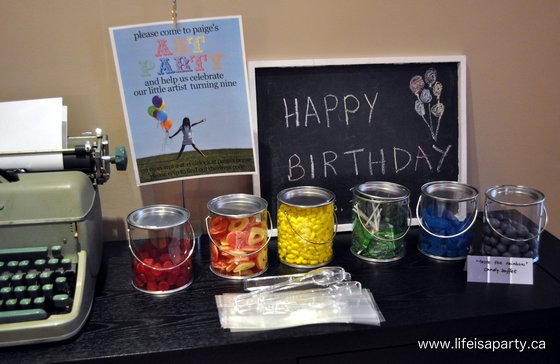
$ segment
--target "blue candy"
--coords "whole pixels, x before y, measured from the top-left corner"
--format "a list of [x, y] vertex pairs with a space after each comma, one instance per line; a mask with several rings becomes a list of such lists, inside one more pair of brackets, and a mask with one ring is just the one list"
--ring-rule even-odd
[[[470, 243], [472, 236], [472, 231], [465, 232], [458, 236], [451, 238], [442, 238], [434, 236], [426, 231], [422, 230], [420, 232], [419, 249], [423, 252], [430, 255], [438, 257], [463, 257], [468, 254], [470, 247]], [[446, 209], [438, 211], [435, 206], [432, 205], [421, 211], [422, 220], [427, 229], [434, 234], [442, 236], [452, 236], [464, 230], [470, 222], [468, 219], [461, 221], [450, 211]]]

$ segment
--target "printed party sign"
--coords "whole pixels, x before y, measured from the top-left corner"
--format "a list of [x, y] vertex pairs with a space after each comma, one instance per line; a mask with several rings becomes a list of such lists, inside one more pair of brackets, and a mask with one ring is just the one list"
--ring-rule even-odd
[[142, 185], [172, 180], [234, 174], [252, 174], [255, 170], [255, 151], [251, 128], [247, 78], [241, 20], [239, 16], [178, 21], [176, 28], [168, 22], [109, 28], [137, 184]]
[[490, 256], [473, 256], [469, 255], [467, 258], [467, 282], [495, 283], [520, 284], [533, 285], [533, 258], [498, 257]]

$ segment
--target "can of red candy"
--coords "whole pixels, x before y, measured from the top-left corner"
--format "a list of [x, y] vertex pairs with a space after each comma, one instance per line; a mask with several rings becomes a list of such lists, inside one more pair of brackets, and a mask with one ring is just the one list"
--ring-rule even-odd
[[210, 214], [206, 219], [207, 230], [210, 240], [210, 253], [211, 261], [210, 268], [213, 273], [223, 278], [236, 279], [241, 279], [258, 276], [266, 271], [268, 267], [268, 244], [270, 237], [267, 227], [268, 215], [266, 200], [254, 195], [244, 194], [230, 194], [217, 197], [208, 202], [207, 206]]
[[189, 286], [193, 282], [192, 261], [192, 256], [195, 246], [195, 237], [193, 229], [189, 221], [190, 215], [189, 211], [181, 207], [170, 205], [153, 205], [138, 209], [129, 214], [127, 218], [129, 247], [132, 254], [132, 283], [135, 288], [143, 292], [153, 294], [167, 294], [181, 290]]

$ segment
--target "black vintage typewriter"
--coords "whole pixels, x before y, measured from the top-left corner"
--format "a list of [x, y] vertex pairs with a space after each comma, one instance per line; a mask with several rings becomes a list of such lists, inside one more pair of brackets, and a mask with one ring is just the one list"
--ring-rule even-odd
[[[108, 139], [98, 130], [94, 134], [67, 139], [69, 147], [59, 151], [63, 154], [64, 170], [39, 172], [16, 170], [0, 170], [0, 347], [62, 340], [77, 334], [84, 324], [89, 314], [93, 300], [96, 278], [100, 265], [102, 250], [102, 218], [98, 190], [98, 186], [108, 180], [110, 163], [114, 163], [120, 171], [126, 169], [127, 160], [125, 148], [119, 147], [113, 156], [108, 156]], [[42, 153], [41, 151], [23, 152], [17, 154]], [[0, 156], [5, 157], [13, 153], [2, 152]]]

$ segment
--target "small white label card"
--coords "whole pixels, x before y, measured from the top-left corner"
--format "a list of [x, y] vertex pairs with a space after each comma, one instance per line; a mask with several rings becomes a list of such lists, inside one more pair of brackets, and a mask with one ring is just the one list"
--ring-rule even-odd
[[529, 258], [499, 257], [487, 256], [473, 256], [469, 255], [467, 258], [467, 282], [497, 283], [522, 284], [533, 285], [533, 260]]

